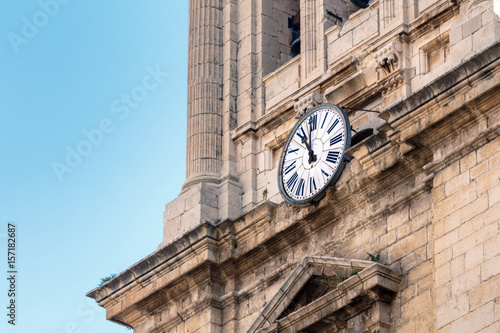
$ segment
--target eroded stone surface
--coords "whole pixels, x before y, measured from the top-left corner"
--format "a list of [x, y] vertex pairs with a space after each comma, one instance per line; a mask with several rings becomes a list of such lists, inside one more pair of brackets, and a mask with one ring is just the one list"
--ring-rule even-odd
[[[381, 254], [381, 262], [403, 276], [393, 298], [374, 303], [358, 312], [336, 312], [341, 304], [326, 316], [339, 332], [496, 332], [500, 324], [498, 297], [499, 276], [500, 168], [500, 77], [499, 10], [497, 1], [439, 1], [381, 0], [371, 2], [368, 8], [353, 13], [341, 24], [324, 11], [336, 7], [324, 0], [226, 1], [191, 0], [191, 18], [190, 73], [198, 77], [190, 79], [189, 138], [192, 154], [188, 156], [188, 179], [180, 196], [166, 206], [164, 241], [157, 251], [88, 295], [107, 310], [107, 319], [133, 327], [135, 332], [246, 332], [259, 317], [307, 256], [366, 259], [368, 254]], [[356, 130], [373, 129], [373, 134], [346, 152], [353, 158], [336, 184], [318, 203], [297, 207], [283, 203], [276, 182], [278, 161], [283, 143], [296, 121], [294, 105], [320, 93], [324, 101], [348, 107], [381, 111], [380, 114], [349, 110], [350, 122]], [[290, 60], [289, 18], [300, 10], [303, 53]], [[265, 332], [281, 332], [292, 326], [278, 320], [261, 329]], [[313, 325], [325, 318], [312, 313], [305, 319]], [[346, 298], [357, 293], [345, 287]], [[370, 322], [375, 313], [381, 321]]]

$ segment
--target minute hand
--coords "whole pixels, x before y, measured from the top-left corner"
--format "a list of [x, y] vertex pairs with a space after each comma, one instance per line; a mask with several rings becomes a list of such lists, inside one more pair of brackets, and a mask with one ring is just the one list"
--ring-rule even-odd
[[[309, 132], [308, 141], [310, 142], [303, 142], [305, 143], [309, 153], [309, 157], [308, 162], [310, 165], [311, 163], [316, 161], [316, 155], [314, 155], [314, 153], [312, 149], [312, 145], [311, 142], [312, 136], [311, 125], [309, 124]], [[307, 140], [302, 140], [305, 141]]]

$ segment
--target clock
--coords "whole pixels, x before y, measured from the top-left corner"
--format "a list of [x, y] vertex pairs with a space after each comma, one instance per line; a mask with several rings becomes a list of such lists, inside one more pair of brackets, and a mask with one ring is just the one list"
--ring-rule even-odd
[[348, 117], [344, 110], [338, 106], [331, 104], [322, 104], [308, 110], [297, 122], [288, 136], [281, 155], [278, 170], [278, 185], [281, 194], [286, 201], [292, 204], [301, 204], [319, 200], [325, 195], [326, 189], [335, 183], [343, 170], [348, 157], [344, 153], [350, 147], [351, 139], [351, 129]]

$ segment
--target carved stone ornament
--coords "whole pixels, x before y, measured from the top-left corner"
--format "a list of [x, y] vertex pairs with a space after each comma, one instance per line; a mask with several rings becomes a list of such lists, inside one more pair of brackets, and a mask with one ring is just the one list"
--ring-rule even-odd
[[[384, 77], [392, 73], [401, 67], [400, 57], [402, 52], [402, 46], [400, 42], [396, 41], [393, 41], [374, 53], [374, 57], [377, 63], [376, 68], [381, 70]], [[380, 76], [379, 80], [383, 78]]]
[[294, 108], [296, 112], [296, 117], [297, 119], [304, 115], [306, 111], [315, 106], [323, 103], [324, 102], [324, 98], [323, 94], [317, 92], [313, 92], [313, 93], [309, 95], [295, 103]]
[[383, 95], [392, 91], [401, 86], [405, 81], [404, 75], [403, 73], [398, 71], [395, 75], [392, 75], [384, 80], [383, 79], [383, 84], [381, 85], [380, 90], [381, 90]]

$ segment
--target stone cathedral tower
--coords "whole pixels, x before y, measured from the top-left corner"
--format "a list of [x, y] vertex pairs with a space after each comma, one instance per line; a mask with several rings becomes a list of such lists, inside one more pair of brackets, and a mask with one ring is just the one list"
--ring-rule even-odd
[[[500, 1], [491, 0], [190, 0], [188, 83], [187, 178], [178, 197], [166, 206], [164, 217], [164, 238], [157, 251], [87, 295], [107, 309], [107, 319], [131, 328], [137, 333], [238, 332], [337, 332], [345, 333], [500, 332]], [[287, 145], [316, 110], [336, 109], [351, 134], [342, 137], [345, 165], [319, 195], [298, 205], [284, 197], [287, 185], [299, 196], [301, 186], [279, 183], [292, 167], [285, 156], [294, 151], [304, 151], [303, 165], [311, 170], [322, 161], [322, 149], [311, 138], [322, 131], [311, 126], [297, 150]], [[332, 118], [320, 112], [316, 115], [326, 123]], [[326, 163], [337, 163], [325, 149]], [[312, 175], [308, 189], [317, 188]], [[338, 141], [329, 137], [331, 147]]]

